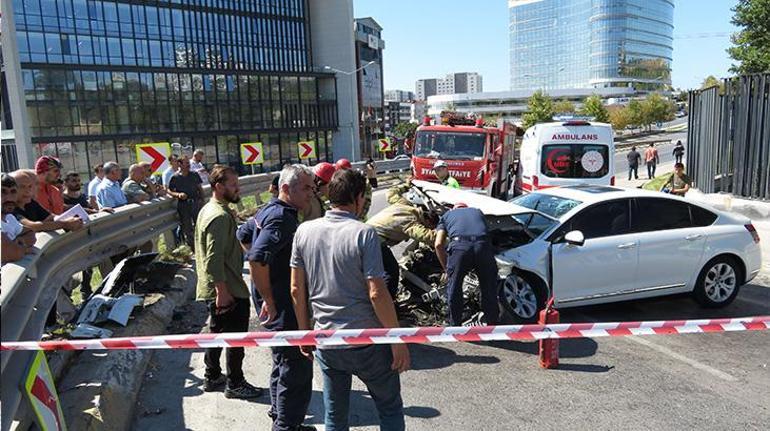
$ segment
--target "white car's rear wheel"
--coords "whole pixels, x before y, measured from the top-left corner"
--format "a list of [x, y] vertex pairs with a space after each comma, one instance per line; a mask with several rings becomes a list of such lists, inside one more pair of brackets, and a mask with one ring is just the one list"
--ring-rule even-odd
[[736, 264], [735, 259], [727, 256], [722, 256], [713, 259], [706, 264], [699, 275], [693, 294], [696, 300], [702, 305], [708, 307], [723, 307], [731, 303], [736, 297], [742, 281], [742, 277], [741, 268]]

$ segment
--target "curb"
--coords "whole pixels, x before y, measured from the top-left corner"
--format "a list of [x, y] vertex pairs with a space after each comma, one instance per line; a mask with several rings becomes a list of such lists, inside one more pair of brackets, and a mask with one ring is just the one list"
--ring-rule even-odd
[[[86, 430], [129, 430], [132, 423], [137, 399], [153, 350], [137, 350], [133, 351], [95, 352], [83, 352], [72, 361], [72, 365], [57, 385], [65, 421], [69, 429]], [[164, 294], [152, 294], [145, 296], [144, 307], [126, 327], [115, 331], [115, 336], [135, 336], [161, 334], [172, 320], [175, 308], [191, 300], [195, 289], [196, 279], [195, 270], [191, 268], [180, 268], [171, 284], [172, 290]]]

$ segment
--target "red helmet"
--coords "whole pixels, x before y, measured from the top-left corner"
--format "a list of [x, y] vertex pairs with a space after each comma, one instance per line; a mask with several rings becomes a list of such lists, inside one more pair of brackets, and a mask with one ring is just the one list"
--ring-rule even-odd
[[326, 162], [322, 162], [317, 164], [313, 167], [313, 171], [316, 177], [320, 179], [325, 183], [329, 184], [335, 171], [335, 167], [330, 163]]
[[340, 158], [335, 164], [335, 168], [338, 170], [345, 170], [350, 169], [352, 168], [352, 164], [349, 160], [345, 158]]

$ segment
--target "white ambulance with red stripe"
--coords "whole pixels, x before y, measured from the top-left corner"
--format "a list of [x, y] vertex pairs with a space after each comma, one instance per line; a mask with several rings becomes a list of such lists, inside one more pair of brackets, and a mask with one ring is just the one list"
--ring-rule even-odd
[[536, 124], [525, 132], [519, 154], [518, 182], [525, 193], [551, 187], [582, 184], [599, 185], [615, 185], [614, 149], [613, 130], [609, 124], [599, 123], [582, 120], [570, 120], [566, 121]]

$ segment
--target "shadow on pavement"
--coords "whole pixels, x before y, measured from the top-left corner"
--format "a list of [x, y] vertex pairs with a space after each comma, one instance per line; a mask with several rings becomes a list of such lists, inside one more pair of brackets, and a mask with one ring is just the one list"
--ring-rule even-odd
[[[349, 423], [350, 427], [359, 426], [376, 426], [380, 423], [375, 404], [367, 391], [355, 390], [351, 390], [349, 412], [350, 412]], [[313, 393], [310, 406], [304, 423], [310, 425], [324, 425], [324, 417], [323, 392], [314, 390]], [[440, 411], [434, 408], [425, 406], [409, 406], [404, 408], [404, 413], [406, 417], [422, 418], [428, 419], [437, 417], [441, 415]]]
[[701, 306], [693, 300], [690, 294], [684, 294], [662, 297], [567, 309], [561, 311], [561, 323], [567, 323], [594, 321], [599, 322], [632, 321], [650, 321], [665, 320], [730, 318], [763, 315], [770, 313], [770, 289], [757, 284], [748, 284], [741, 288], [734, 302], [723, 308], [706, 308]]
[[409, 346], [411, 361], [411, 369], [416, 370], [425, 370], [445, 368], [458, 363], [485, 364], [495, 364], [500, 362], [500, 359], [492, 356], [466, 355], [459, 355], [453, 350], [433, 345], [421, 344], [413, 344]]
[[[583, 338], [567, 339], [560, 340], [559, 351], [561, 358], [582, 358], [594, 356], [599, 345], [593, 339]], [[500, 349], [535, 355], [538, 355], [538, 342], [505, 341], [490, 341], [483, 344]]]

